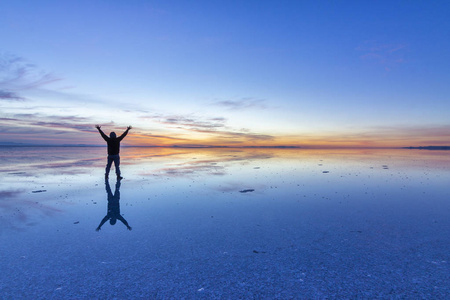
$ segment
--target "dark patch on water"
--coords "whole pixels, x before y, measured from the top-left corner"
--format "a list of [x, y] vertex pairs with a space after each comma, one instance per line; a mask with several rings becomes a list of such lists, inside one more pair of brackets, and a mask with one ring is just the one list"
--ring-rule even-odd
[[46, 190], [34, 190], [36, 191], [32, 191], [32, 193], [40, 193], [48, 191]]

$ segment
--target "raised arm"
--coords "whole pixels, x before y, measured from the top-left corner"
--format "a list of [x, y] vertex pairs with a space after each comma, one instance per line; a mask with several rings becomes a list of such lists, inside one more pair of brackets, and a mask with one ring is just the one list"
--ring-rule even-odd
[[101, 129], [101, 126], [97, 125], [95, 126], [104, 140], [107, 141], [109, 140], [109, 137], [105, 134], [104, 133]]
[[129, 130], [132, 129], [132, 126], [128, 126], [125, 132], [118, 138], [120, 142], [126, 135], [127, 135]]

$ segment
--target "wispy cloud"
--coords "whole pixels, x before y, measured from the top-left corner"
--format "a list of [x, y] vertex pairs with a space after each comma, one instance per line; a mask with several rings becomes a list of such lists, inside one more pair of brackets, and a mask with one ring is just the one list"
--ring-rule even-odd
[[[411, 146], [446, 145], [450, 145], [450, 125], [443, 125], [441, 126], [401, 126], [381, 127], [373, 128], [372, 135], [380, 137], [385, 136], [389, 139], [403, 141], [413, 143], [415, 143]], [[409, 144], [404, 146], [410, 146]]]
[[185, 144], [190, 142], [192, 140], [181, 137], [177, 134], [169, 135], [148, 133], [142, 130], [137, 130], [133, 129], [133, 132], [123, 142], [128, 145], [141, 146], [169, 146], [179, 144]]
[[26, 99], [17, 95], [19, 94], [6, 90], [0, 90], [0, 100], [18, 101], [22, 101]]
[[19, 94], [25, 90], [36, 89], [53, 82], [60, 80], [61, 79], [52, 74], [41, 70], [35, 65], [28, 62], [23, 58], [11, 55], [0, 55], [0, 100], [11, 101], [23, 101], [27, 99]]
[[223, 130], [207, 131], [209, 130], [192, 130], [194, 131], [202, 133], [215, 134], [217, 139], [223, 138], [223, 141], [229, 141], [229, 139], [239, 139], [239, 142], [258, 141], [269, 141], [274, 139], [274, 136], [265, 134], [258, 134], [247, 132], [239, 132]]
[[[432, 126], [384, 126], [323, 132], [315, 132], [292, 135], [285, 135], [281, 133], [275, 136], [266, 134], [261, 134], [242, 129], [235, 129], [227, 125], [227, 120], [222, 117], [203, 117], [191, 115], [171, 115], [156, 114], [143, 117], [150, 123], [144, 127], [134, 129], [124, 142], [124, 145], [172, 146], [213, 145], [235, 146], [250, 145], [264, 146], [273, 145], [285, 145], [331, 147], [390, 147], [409, 146], [450, 145], [450, 125]], [[103, 144], [93, 125], [93, 121], [90, 117], [47, 115], [40, 113], [17, 113], [15, 114], [5, 114], [0, 117], [0, 130], [3, 135], [2, 143], [74, 144]], [[105, 128], [118, 126], [113, 122], [101, 124]], [[150, 128], [152, 122], [156, 125], [154, 130]]]
[[372, 61], [384, 66], [385, 70], [390, 71], [392, 67], [403, 63], [406, 61], [404, 55], [407, 48], [407, 44], [399, 43], [380, 43], [376, 41], [370, 40], [372, 41], [366, 41], [357, 47], [356, 50], [363, 54], [360, 55], [360, 59], [367, 61]]
[[268, 107], [266, 104], [266, 100], [247, 97], [246, 98], [242, 98], [237, 100], [223, 100], [214, 102], [213, 105], [215, 105], [223, 107], [230, 110], [234, 110], [255, 109], [267, 109]]
[[96, 131], [92, 124], [92, 120], [84, 117], [72, 116], [65, 116], [45, 115], [37, 113], [30, 114], [15, 114], [4, 118], [0, 118], [0, 122], [9, 122], [10, 125], [19, 126], [33, 127], [37, 128], [42, 127], [55, 129], [62, 130], [73, 130], [87, 132], [94, 132]]
[[450, 125], [436, 126], [398, 126], [383, 126], [363, 128], [357, 130], [320, 132], [312, 134], [299, 135], [295, 137], [280, 137], [280, 139], [284, 139], [290, 143], [305, 147], [396, 147], [419, 146], [430, 146], [428, 145], [439, 146], [450, 145]]
[[160, 119], [160, 123], [161, 123], [182, 128], [195, 129], [200, 130], [198, 129], [213, 130], [217, 128], [224, 128], [226, 120], [225, 118], [213, 118], [201, 119], [197, 117], [193, 118], [184, 116], [177, 115], [175, 116], [167, 116]]
[[[68, 115], [64, 116], [52, 115], [47, 115], [43, 113], [15, 113], [0, 117], [0, 130], [4, 136], [2, 142], [48, 143], [53, 144], [57, 143], [70, 144], [100, 144], [104, 142], [99, 136], [94, 126], [94, 120], [88, 117], [72, 116]], [[130, 134], [124, 142], [124, 144], [137, 145], [168, 145], [180, 143], [187, 143], [192, 140], [181, 137], [176, 132], [172, 135], [164, 134], [164, 130], [154, 134], [148, 129], [133, 128], [132, 134]], [[103, 129], [112, 128], [116, 128], [117, 124], [113, 122], [101, 123]]]
[[32, 144], [97, 144], [97, 134], [92, 121], [88, 118], [76, 116], [67, 116], [47, 115], [43, 113], [12, 113], [3, 115], [0, 119], [0, 130], [3, 135], [1, 144], [19, 143]]
[[[226, 123], [227, 119], [222, 117], [205, 118], [197, 116], [170, 115], [166, 116], [162, 115], [155, 115], [153, 116], [147, 116], [142, 118], [150, 119], [161, 124], [163, 124], [172, 128], [193, 132], [207, 134], [218, 142], [221, 140], [226, 143], [253, 141], [261, 140], [263, 141], [272, 140], [274, 137], [270, 135], [253, 133], [246, 129], [241, 129], [237, 130], [229, 127]], [[240, 141], [231, 141], [237, 139]]]

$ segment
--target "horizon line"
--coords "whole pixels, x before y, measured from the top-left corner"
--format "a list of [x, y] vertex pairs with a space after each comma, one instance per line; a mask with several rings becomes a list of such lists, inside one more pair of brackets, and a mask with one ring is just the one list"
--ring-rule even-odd
[[[132, 145], [134, 146], [126, 145], [122, 145], [123, 148], [164, 148], [197, 149], [402, 149], [435, 150], [450, 150], [450, 146], [397, 146], [393, 147], [385, 146], [318, 146], [307, 145], [303, 146], [287, 145], [271, 145], [249, 146], [238, 146], [216, 145]], [[30, 144], [12, 143], [4, 144], [0, 143], [0, 147], [106, 147], [103, 145], [81, 144]]]

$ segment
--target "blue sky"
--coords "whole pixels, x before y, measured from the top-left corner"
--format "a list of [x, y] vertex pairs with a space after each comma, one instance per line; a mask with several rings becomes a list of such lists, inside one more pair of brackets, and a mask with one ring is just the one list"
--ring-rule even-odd
[[450, 145], [450, 92], [448, 87], [450, 66], [450, 4], [445, 1], [426, 2], [422, 1], [5, 1], [0, 4], [2, 15], [0, 22], [0, 128], [3, 142], [54, 144], [101, 144], [93, 126], [98, 123], [107, 131], [120, 131], [130, 124], [135, 127], [127, 143], [145, 145], [203, 144], [220, 145], [269, 145], [374, 146]]

